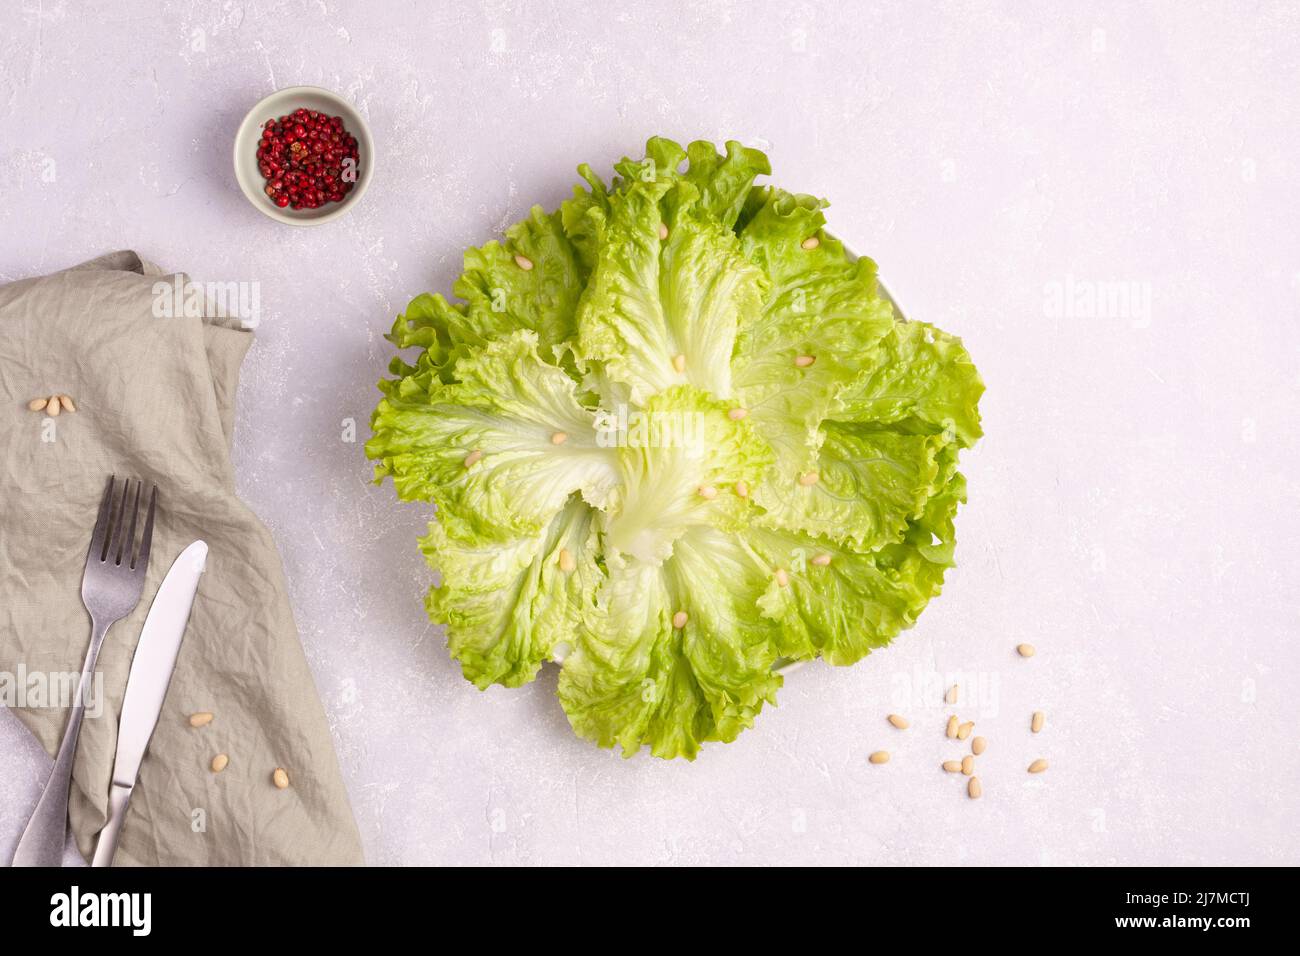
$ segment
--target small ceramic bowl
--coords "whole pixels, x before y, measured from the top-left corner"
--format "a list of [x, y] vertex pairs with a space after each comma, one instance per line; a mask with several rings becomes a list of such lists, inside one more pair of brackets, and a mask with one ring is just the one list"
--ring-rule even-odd
[[[356, 205], [364, 194], [373, 174], [376, 158], [373, 140], [367, 124], [352, 104], [333, 92], [313, 86], [297, 86], [276, 91], [255, 104], [241, 122], [233, 145], [233, 163], [236, 180], [247, 199], [262, 213], [275, 220], [295, 226], [318, 225], [336, 218]], [[257, 158], [258, 141], [266, 121], [290, 113], [299, 108], [317, 111], [342, 118], [346, 131], [357, 138], [359, 157], [356, 184], [342, 202], [332, 202], [318, 208], [297, 210], [277, 207], [265, 193], [266, 180], [260, 174]]]

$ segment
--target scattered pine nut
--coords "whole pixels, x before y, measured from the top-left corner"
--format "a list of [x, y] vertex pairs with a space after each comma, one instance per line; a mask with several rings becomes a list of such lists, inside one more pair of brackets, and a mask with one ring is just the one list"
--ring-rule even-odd
[[205, 726], [211, 723], [215, 716], [209, 712], [199, 712], [191, 715], [189, 719], [190, 726], [197, 728]]
[[223, 753], [215, 756], [210, 763], [212, 773], [220, 773], [229, 765], [229, 756]]
[[658, 229], [658, 234], [661, 241], [668, 239], [669, 231], [665, 223], [660, 222]]
[[57, 396], [53, 396], [48, 399], [45, 406], [47, 415], [53, 417], [58, 416], [61, 410], [61, 406]]
[[955, 740], [958, 732], [959, 723], [958, 719], [955, 715], [951, 715], [948, 720], [946, 730], [946, 736]]
[[76, 413], [77, 409], [71, 397], [65, 394], [61, 394], [57, 396], [62, 407], [66, 411], [72, 412]]
[[565, 573], [569, 573], [576, 569], [576, 560], [568, 548], [561, 548], [558, 557], [558, 565], [561, 571]]
[[1034, 656], [1036, 650], [1033, 644], [1023, 643], [1018, 645], [1016, 649], [1020, 656], [1027, 658]]
[[890, 714], [887, 718], [888, 722], [896, 728], [901, 729], [908, 729], [910, 722], [905, 718], [896, 714]]
[[820, 243], [819, 239], [815, 236], [812, 236], [805, 239], [801, 242], [801, 247], [805, 250], [811, 250], [817, 248]]
[[961, 761], [950, 760], [948, 761], [944, 761], [941, 766], [944, 771], [951, 773], [960, 773], [962, 768]]
[[890, 759], [890, 754], [886, 751], [875, 751], [869, 757], [869, 761], [873, 764], [878, 764], [876, 765], [887, 763]]
[[687, 613], [683, 610], [678, 610], [672, 617], [672, 627], [679, 630], [684, 628], [689, 618]]
[[43, 409], [47, 406], [48, 399], [44, 398], [37, 398], [30, 401], [26, 407], [31, 411], [38, 411]]
[[798, 484], [805, 487], [809, 487], [815, 484], [819, 481], [819, 474], [816, 472], [808, 472], [801, 475], [798, 479]]
[[711, 500], [717, 496], [718, 492], [716, 487], [709, 484], [699, 486], [698, 495], [706, 500]]
[[282, 790], [289, 788], [289, 778], [286, 771], [281, 768], [276, 768], [273, 774], [272, 779], [275, 787]]
[[970, 799], [979, 799], [982, 795], [982, 787], [977, 777], [972, 776], [968, 782], [967, 792]]
[[742, 498], [748, 498], [749, 490], [747, 483], [742, 480], [736, 483], [735, 487], [735, 491], [738, 496]]
[[982, 736], [975, 736], [971, 743], [971, 749], [973, 754], [980, 755], [985, 751], [987, 744], [985, 738]]
[[973, 775], [974, 769], [974, 758], [970, 755], [965, 755], [960, 762], [961, 771], [964, 775], [969, 776]]
[[1033, 761], [1028, 768], [1028, 772], [1032, 774], [1043, 773], [1048, 767], [1048, 763], [1046, 759], [1040, 758]]
[[738, 421], [744, 419], [749, 414], [748, 409], [741, 407], [733, 407], [727, 413], [729, 418], [734, 421]]
[[534, 263], [528, 258], [520, 254], [515, 254], [514, 259], [519, 268], [525, 271], [529, 271], [534, 267]]
[[780, 587], [784, 587], [788, 586], [789, 580], [788, 574], [784, 568], [777, 568], [774, 575], [776, 581]]
[[799, 368], [806, 368], [812, 366], [816, 360], [815, 356], [807, 355], [797, 355], [794, 360], [794, 365]]
[[483, 452], [480, 450], [474, 450], [465, 457], [463, 464], [466, 469], [470, 468], [483, 458]]
[[672, 364], [676, 372], [683, 373], [686, 367], [686, 359], [685, 355], [679, 353], [673, 357]]
[[957, 734], [957, 739], [962, 740], [966, 740], [970, 735], [974, 727], [974, 721], [968, 721], [960, 724]]
[[831, 555], [823, 553], [817, 555], [812, 558], [810, 563], [816, 566], [823, 567], [828, 566], [831, 562]]
[[568, 437], [567, 433], [560, 431], [552, 433], [550, 440], [553, 445], [559, 445], [564, 444]]
[[958, 703], [959, 691], [959, 685], [955, 684], [947, 691], [945, 699], [947, 703], [956, 705]]
[[1041, 711], [1035, 711], [1031, 718], [1031, 732], [1038, 733], [1042, 730], [1045, 723], [1045, 714]]

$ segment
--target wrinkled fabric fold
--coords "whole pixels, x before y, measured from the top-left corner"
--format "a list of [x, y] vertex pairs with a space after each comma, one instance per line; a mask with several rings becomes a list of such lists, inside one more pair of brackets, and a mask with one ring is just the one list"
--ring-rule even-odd
[[[294, 623], [278, 553], [269, 532], [235, 494], [230, 455], [239, 367], [253, 336], [236, 321], [214, 316], [155, 317], [155, 283], [174, 280], [132, 252], [122, 250], [55, 274], [0, 285], [0, 675], [67, 673], [79, 670], [89, 636], [89, 620], [80, 599], [80, 580], [96, 511], [108, 474], [137, 477], [159, 485], [159, 513], [144, 596], [136, 610], [110, 631], [99, 660], [103, 691], [102, 713], [85, 720], [75, 770], [69, 817], [78, 848], [89, 859], [106, 814], [118, 719], [131, 658], [153, 596], [175, 557], [194, 539], [206, 540], [211, 551], [172, 681], [122, 831], [115, 865], [349, 865], [362, 863], [360, 843], [326, 719]], [[51, 755], [56, 752], [68, 712], [63, 706], [36, 706], [30, 700], [13, 710]], [[55, 393], [72, 394], [79, 410], [54, 418], [26, 409], [30, 398]], [[205, 728], [190, 727], [187, 716], [204, 710], [216, 716]], [[279, 791], [271, 781], [277, 766], [289, 772], [291, 787]], [[223, 773], [212, 774], [209, 764], [219, 752], [231, 758]]]

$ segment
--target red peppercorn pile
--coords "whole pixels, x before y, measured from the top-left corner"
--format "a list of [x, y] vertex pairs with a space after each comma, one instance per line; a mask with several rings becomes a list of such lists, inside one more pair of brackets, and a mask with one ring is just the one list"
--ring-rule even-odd
[[277, 206], [298, 209], [316, 209], [330, 202], [341, 202], [355, 185], [359, 168], [358, 140], [345, 129], [341, 117], [328, 115], [314, 110], [299, 109], [290, 114], [267, 121], [263, 127], [257, 154], [260, 173], [267, 181], [265, 192]]

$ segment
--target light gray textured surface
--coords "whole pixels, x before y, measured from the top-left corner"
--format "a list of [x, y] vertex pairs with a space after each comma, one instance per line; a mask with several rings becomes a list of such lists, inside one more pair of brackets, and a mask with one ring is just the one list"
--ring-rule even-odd
[[[0, 280], [50, 271], [122, 246], [201, 279], [261, 282], [263, 321], [241, 382], [236, 457], [241, 492], [279, 540], [305, 645], [327, 708], [371, 863], [1300, 863], [1293, 813], [1300, 791], [1293, 729], [1300, 664], [1297, 580], [1300, 234], [1296, 227], [1300, 14], [1283, 4], [1098, 4], [1091, 10], [978, 3], [936, 7], [791, 3], [532, 4], [23, 2], [4, 4], [0, 52]], [[604, 169], [654, 134], [767, 143], [779, 184], [831, 198], [830, 226], [874, 258], [910, 313], [962, 335], [986, 378], [985, 439], [966, 460], [972, 502], [959, 517], [959, 568], [913, 632], [852, 670], [810, 665], [790, 676], [777, 708], [731, 746], [709, 746], [696, 763], [617, 758], [573, 737], [555, 699], [553, 670], [523, 690], [478, 692], [460, 678], [419, 604], [430, 577], [414, 544], [427, 514], [370, 485], [360, 443], [390, 349], [381, 336], [409, 296], [450, 286], [463, 247], [495, 235], [536, 201], [552, 207], [569, 193], [579, 161]], [[382, 156], [374, 184], [354, 214], [315, 230], [280, 227], [249, 208], [230, 175], [229, 143], [244, 110], [273, 87], [322, 84], [351, 96], [369, 120]], [[10, 714], [0, 714], [0, 856], [7, 859], [49, 763]], [[956, 674], [967, 691], [961, 706], [991, 743], [979, 766], [986, 796], [974, 803], [937, 766], [958, 748], [943, 739], [941, 689]], [[1138, 315], [1052, 308], [1055, 291], [1104, 291], [1109, 283], [1136, 283]], [[905, 733], [883, 722], [890, 710], [913, 718]], [[1032, 709], [1049, 714], [1041, 736], [1027, 731]], [[358, 422], [358, 443], [340, 441], [346, 418]], [[1038, 755], [1053, 763], [1042, 777], [1024, 773]], [[1040, 648], [1029, 662], [1013, 655], [1022, 639]], [[883, 768], [865, 762], [879, 747], [895, 754]]]

